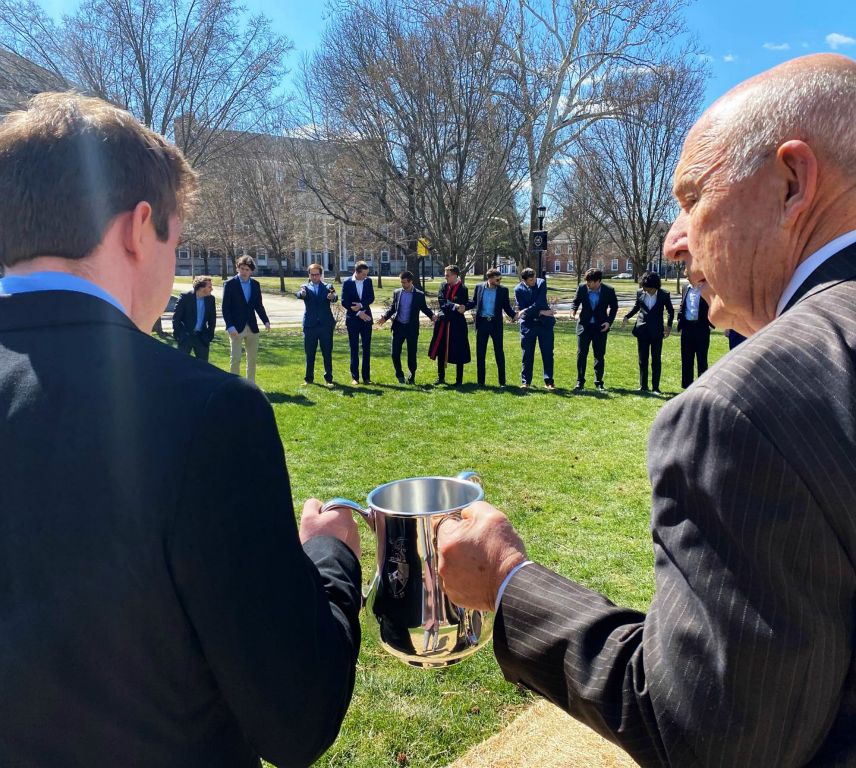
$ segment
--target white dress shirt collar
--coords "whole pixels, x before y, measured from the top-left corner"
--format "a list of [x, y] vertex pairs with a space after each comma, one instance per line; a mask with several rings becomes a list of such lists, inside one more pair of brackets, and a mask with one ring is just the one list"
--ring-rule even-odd
[[777, 306], [776, 317], [780, 315], [788, 303], [811, 274], [827, 260], [840, 251], [856, 242], [856, 229], [842, 235], [825, 245], [810, 256], [798, 266], [781, 296]]

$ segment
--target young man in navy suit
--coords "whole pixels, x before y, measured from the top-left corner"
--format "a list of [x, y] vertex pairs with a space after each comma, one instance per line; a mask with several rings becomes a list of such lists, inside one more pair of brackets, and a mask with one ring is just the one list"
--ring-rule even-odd
[[193, 281], [193, 289], [181, 295], [176, 305], [172, 318], [173, 334], [178, 343], [178, 349], [188, 354], [194, 353], [197, 358], [207, 361], [209, 357], [209, 348], [214, 336], [216, 317], [215, 301], [212, 295], [212, 279], [208, 276], [197, 276]]
[[498, 383], [501, 388], [506, 385], [505, 368], [505, 359], [503, 345], [503, 313], [513, 321], [517, 316], [510, 304], [508, 289], [501, 285], [502, 276], [498, 269], [490, 269], [485, 274], [485, 282], [476, 286], [472, 300], [467, 303], [467, 309], [475, 309], [477, 380], [479, 386], [485, 386], [486, 364], [486, 352], [488, 339], [492, 339], [498, 374]]
[[247, 360], [246, 371], [248, 380], [254, 382], [259, 341], [259, 330], [256, 315], [263, 321], [266, 330], [270, 330], [269, 318], [262, 303], [261, 285], [251, 277], [256, 267], [254, 259], [247, 254], [237, 259], [236, 264], [238, 273], [224, 284], [222, 307], [222, 313], [231, 344], [230, 357], [231, 374], [239, 374], [242, 354], [242, 340], [246, 346]]
[[528, 389], [532, 382], [536, 343], [540, 347], [545, 387], [550, 390], [555, 389], [554, 378], [554, 339], [555, 311], [551, 308], [547, 299], [547, 284], [543, 278], [538, 278], [533, 268], [525, 268], [520, 274], [520, 281], [515, 288], [515, 302], [518, 312], [517, 316], [520, 322], [522, 357], [521, 388]]
[[324, 380], [328, 386], [333, 384], [332, 359], [333, 336], [335, 321], [332, 312], [332, 306], [338, 299], [334, 286], [323, 282], [323, 268], [320, 264], [314, 263], [308, 266], [309, 280], [303, 284], [297, 294], [297, 298], [305, 302], [305, 311], [303, 321], [304, 349], [306, 361], [304, 384], [313, 383], [316, 352], [320, 345], [324, 369]]
[[576, 329], [578, 343], [577, 358], [577, 381], [574, 389], [581, 391], [584, 387], [589, 346], [593, 349], [595, 380], [595, 388], [601, 392], [605, 389], [603, 380], [605, 365], [605, 355], [608, 333], [614, 322], [618, 311], [618, 301], [614, 289], [602, 282], [602, 271], [591, 267], [584, 275], [585, 284], [579, 286], [571, 307], [571, 318], [576, 319], [578, 310], [580, 314]]
[[370, 366], [372, 323], [373, 319], [370, 306], [374, 300], [373, 284], [369, 275], [369, 265], [363, 261], [357, 261], [353, 275], [345, 280], [342, 287], [341, 302], [346, 311], [346, 322], [350, 351], [350, 368], [353, 386], [359, 384], [360, 368], [360, 347], [362, 347], [362, 364], [361, 369], [363, 384], [371, 384]]
[[[393, 317], [391, 355], [397, 381], [401, 384], [414, 384], [417, 366], [417, 352], [419, 332], [419, 313], [423, 313], [435, 323], [439, 316], [428, 307], [425, 293], [414, 286], [414, 275], [409, 271], [403, 271], [400, 275], [401, 288], [394, 290], [391, 305], [377, 323], [380, 327], [389, 319]], [[407, 346], [408, 375], [406, 379], [401, 364], [401, 351], [406, 340]]]
[[[632, 317], [637, 317], [632, 333], [636, 336], [640, 377], [640, 392], [648, 392], [648, 359], [650, 353], [651, 363], [651, 389], [656, 394], [660, 394], [661, 358], [663, 339], [670, 335], [674, 318], [674, 310], [669, 293], [661, 288], [662, 281], [658, 274], [645, 271], [638, 282], [640, 286], [634, 306], [622, 320], [622, 326]], [[664, 330], [664, 311], [668, 316], [668, 325]]]

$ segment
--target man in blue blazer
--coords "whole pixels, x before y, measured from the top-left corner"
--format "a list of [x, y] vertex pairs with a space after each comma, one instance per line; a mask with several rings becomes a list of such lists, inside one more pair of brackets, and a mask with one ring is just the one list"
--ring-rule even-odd
[[515, 302], [520, 322], [522, 357], [521, 388], [526, 389], [531, 385], [536, 342], [540, 346], [543, 368], [543, 376], [546, 388], [551, 390], [555, 388], [553, 375], [555, 310], [551, 308], [547, 300], [547, 287], [545, 279], [537, 278], [534, 269], [526, 268], [520, 274], [521, 282], [515, 287]]
[[175, 307], [172, 319], [173, 334], [178, 343], [178, 349], [188, 354], [194, 353], [197, 358], [207, 361], [209, 357], [209, 348], [214, 336], [216, 317], [215, 301], [212, 295], [212, 279], [208, 276], [197, 276], [193, 281], [193, 289], [181, 295]]
[[472, 300], [467, 303], [467, 309], [475, 309], [477, 380], [479, 386], [485, 386], [486, 362], [486, 352], [488, 339], [492, 339], [498, 373], [498, 383], [501, 388], [506, 385], [505, 369], [505, 361], [503, 345], [503, 331], [502, 312], [512, 320], [516, 319], [516, 314], [510, 304], [508, 289], [501, 285], [502, 276], [498, 269], [490, 269], [485, 274], [485, 282], [476, 286]]
[[[400, 273], [401, 288], [394, 290], [391, 305], [378, 322], [379, 327], [393, 317], [391, 355], [397, 381], [401, 384], [414, 384], [417, 367], [417, 352], [419, 333], [419, 314], [422, 313], [435, 323], [440, 316], [428, 307], [425, 293], [414, 286], [414, 275], [406, 270]], [[406, 340], [407, 346], [407, 354], [408, 374], [406, 379], [401, 364], [401, 351]]]
[[374, 301], [373, 283], [369, 275], [369, 265], [363, 261], [357, 261], [353, 275], [345, 280], [342, 287], [341, 302], [346, 311], [346, 322], [350, 351], [350, 368], [353, 386], [359, 384], [360, 368], [360, 346], [362, 346], [362, 379], [364, 384], [371, 384], [370, 367], [372, 324], [373, 321], [370, 304]]
[[333, 384], [332, 361], [333, 334], [335, 322], [332, 312], [332, 304], [338, 301], [334, 286], [323, 282], [323, 268], [320, 264], [314, 263], [308, 266], [309, 280], [303, 284], [297, 294], [297, 298], [305, 302], [305, 311], [303, 321], [304, 349], [306, 361], [304, 384], [313, 383], [316, 352], [320, 345], [323, 362], [325, 383], [329, 385]]
[[608, 333], [614, 322], [618, 311], [618, 303], [616, 294], [613, 288], [602, 283], [602, 270], [591, 268], [584, 274], [585, 284], [579, 286], [572, 304], [571, 317], [575, 319], [580, 309], [580, 315], [576, 329], [578, 342], [577, 359], [577, 381], [574, 389], [579, 390], [584, 389], [588, 350], [592, 347], [594, 358], [595, 386], [597, 390], [604, 390], [603, 378], [605, 365], [604, 360]]
[[256, 315], [263, 321], [266, 330], [270, 330], [269, 319], [262, 302], [261, 285], [250, 277], [256, 267], [254, 259], [247, 254], [238, 258], [236, 262], [238, 274], [224, 284], [222, 307], [222, 313], [231, 344], [230, 357], [231, 374], [239, 374], [242, 354], [242, 340], [245, 344], [247, 356], [247, 379], [254, 382], [259, 341], [259, 330]]

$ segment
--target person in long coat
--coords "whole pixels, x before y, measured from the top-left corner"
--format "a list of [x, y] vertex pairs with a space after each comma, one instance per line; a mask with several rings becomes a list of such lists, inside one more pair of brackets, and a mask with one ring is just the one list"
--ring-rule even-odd
[[436, 322], [429, 350], [429, 358], [437, 360], [438, 370], [438, 377], [435, 384], [445, 383], [445, 373], [447, 364], [456, 364], [456, 386], [461, 385], [463, 381], [463, 366], [471, 361], [471, 355], [468, 336], [468, 326], [465, 315], [468, 293], [466, 288], [460, 279], [460, 268], [455, 265], [449, 265], [444, 269], [446, 283], [438, 290], [439, 311], [440, 319]]

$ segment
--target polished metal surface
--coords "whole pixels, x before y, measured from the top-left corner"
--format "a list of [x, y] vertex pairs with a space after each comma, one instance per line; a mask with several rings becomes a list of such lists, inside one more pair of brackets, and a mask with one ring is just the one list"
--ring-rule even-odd
[[375, 532], [377, 544], [377, 569], [365, 595], [366, 608], [375, 616], [379, 626], [382, 646], [392, 655], [410, 665], [421, 667], [444, 667], [466, 658], [488, 642], [492, 634], [493, 616], [488, 612], [466, 610], [452, 603], [442, 590], [437, 570], [436, 530], [440, 521], [449, 516], [457, 516], [463, 508], [484, 497], [480, 478], [473, 472], [465, 472], [455, 477], [424, 477], [404, 479], [385, 484], [369, 493], [367, 510], [347, 499], [332, 499], [323, 506], [349, 508], [363, 516]]

